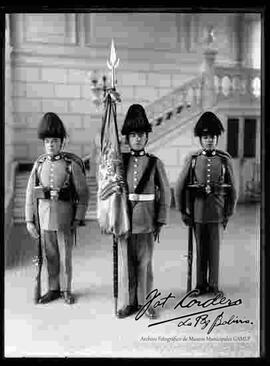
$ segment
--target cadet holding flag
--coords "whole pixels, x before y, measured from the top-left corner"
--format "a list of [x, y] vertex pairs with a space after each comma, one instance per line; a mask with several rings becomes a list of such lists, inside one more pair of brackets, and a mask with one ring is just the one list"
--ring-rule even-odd
[[87, 210], [89, 194], [84, 167], [82, 160], [74, 154], [62, 151], [63, 146], [66, 135], [66, 131], [62, 121], [55, 113], [50, 112], [45, 114], [41, 120], [38, 130], [38, 137], [43, 141], [45, 152], [35, 162], [29, 178], [26, 192], [25, 217], [27, 229], [32, 237], [39, 239], [47, 260], [48, 280], [48, 292], [40, 298], [35, 300], [42, 304], [47, 303], [63, 296], [66, 303], [72, 304], [75, 300], [71, 292], [72, 270], [72, 251], [76, 227], [84, 225], [85, 214]]
[[[138, 311], [145, 302], [147, 294], [153, 290], [153, 258], [154, 240], [157, 240], [162, 226], [167, 223], [167, 219], [170, 200], [170, 194], [169, 185], [164, 166], [160, 159], [153, 155], [146, 153], [145, 149], [148, 139], [148, 133], [153, 130], [147, 118], [144, 108], [138, 104], [132, 104], [128, 111], [122, 129], [122, 135], [126, 136], [126, 141], [130, 148], [130, 153], [123, 153], [124, 168], [128, 191], [129, 212], [130, 222], [130, 235], [127, 242], [120, 241], [121, 249], [122, 253], [126, 254], [122, 264], [126, 269], [127, 276], [126, 280], [128, 292], [127, 301], [123, 308], [118, 311], [118, 318], [124, 318]], [[155, 318], [156, 314], [153, 308], [149, 307], [145, 313], [148, 318]]]
[[[124, 318], [138, 311], [145, 302], [147, 294], [153, 289], [153, 253], [154, 239], [158, 238], [161, 227], [167, 222], [167, 216], [170, 200], [169, 184], [162, 162], [156, 157], [145, 152], [145, 147], [148, 140], [148, 134], [152, 129], [142, 106], [137, 104], [132, 105], [128, 111], [122, 129], [122, 135], [126, 136], [130, 149], [130, 153], [121, 153], [116, 118], [116, 102], [120, 102], [120, 97], [115, 88], [115, 69], [119, 63], [119, 59], [117, 59], [113, 41], [112, 40], [110, 59], [107, 63], [112, 72], [111, 87], [106, 89], [104, 94], [105, 110], [101, 132], [101, 154], [99, 168], [98, 211], [98, 218], [102, 233], [113, 234], [113, 246], [115, 314], [120, 318]], [[118, 282], [121, 288], [120, 294], [124, 306], [117, 312]], [[149, 318], [154, 318], [156, 314], [153, 308], [149, 308], [145, 313]], [[118, 281], [118, 258], [119, 260], [120, 281]]]
[[199, 137], [202, 149], [191, 154], [187, 157], [182, 171], [177, 181], [175, 189], [176, 203], [181, 214], [183, 222], [187, 225], [193, 227], [195, 235], [197, 256], [196, 271], [197, 275], [196, 282], [196, 292], [194, 296], [202, 295], [206, 293], [212, 293], [216, 294], [220, 292], [219, 285], [219, 253], [222, 234], [222, 229], [226, 227], [228, 220], [234, 212], [237, 196], [231, 158], [227, 152], [217, 149], [218, 139], [224, 129], [221, 122], [214, 113], [207, 111], [199, 119], [194, 129], [194, 135]]

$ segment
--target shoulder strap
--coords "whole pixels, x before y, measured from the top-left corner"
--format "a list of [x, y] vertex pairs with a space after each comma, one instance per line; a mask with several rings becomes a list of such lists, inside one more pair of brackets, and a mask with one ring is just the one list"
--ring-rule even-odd
[[40, 182], [40, 178], [39, 180], [41, 168], [42, 163], [46, 160], [46, 154], [44, 154], [40, 156], [39, 157], [34, 164], [36, 165], [35, 170], [35, 186], [39, 186]]
[[129, 161], [131, 154], [129, 153], [122, 153], [123, 162], [124, 168], [124, 172], [126, 176]]
[[149, 161], [147, 166], [136, 188], [134, 192], [138, 194], [142, 192], [145, 186], [145, 185], [149, 179], [150, 175], [155, 164], [157, 160], [157, 159], [155, 156], [151, 155], [149, 155]]
[[195, 171], [196, 159], [198, 156], [198, 154], [193, 154], [191, 157], [191, 161], [189, 170], [188, 179], [189, 180], [188, 183], [191, 184], [195, 183]]
[[68, 187], [70, 183], [73, 184], [72, 171], [71, 165], [72, 161], [73, 160], [67, 159], [65, 159], [66, 165], [66, 172], [67, 174], [65, 180], [63, 184], [63, 188]]
[[220, 182], [221, 184], [227, 182], [228, 178], [227, 175], [228, 171], [227, 166], [227, 161], [229, 157], [226, 155], [219, 155], [221, 159], [221, 171]]

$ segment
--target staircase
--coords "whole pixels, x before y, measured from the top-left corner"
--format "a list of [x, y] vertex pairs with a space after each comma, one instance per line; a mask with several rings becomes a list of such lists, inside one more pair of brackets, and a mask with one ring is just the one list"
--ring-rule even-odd
[[[160, 98], [149, 105], [145, 109], [150, 122], [153, 127], [153, 132], [149, 137], [148, 150], [152, 152], [165, 145], [169, 141], [182, 129], [191, 128], [192, 123], [197, 120], [199, 115], [203, 110], [203, 102], [202, 97], [204, 92], [205, 82], [204, 74], [200, 74], [186, 82], [168, 94]], [[255, 69], [240, 67], [225, 67], [216, 65], [213, 71], [214, 88], [213, 92], [215, 96], [213, 102], [212, 109], [224, 108], [229, 110], [235, 102], [242, 107], [252, 105], [260, 105], [260, 71]], [[24, 222], [24, 210], [25, 194], [29, 171], [18, 171], [16, 175], [13, 214], [15, 223], [20, 223]], [[86, 216], [86, 220], [96, 220], [97, 216], [97, 183], [95, 177], [86, 176], [90, 194], [89, 204]], [[123, 144], [122, 148], [124, 152], [127, 147]]]
[[[25, 211], [24, 213], [26, 187], [30, 172], [28, 171], [17, 171], [16, 175], [15, 184], [13, 212], [14, 223], [25, 223]], [[97, 214], [96, 210], [97, 210], [96, 200], [97, 190], [97, 184], [95, 178], [87, 175], [87, 182], [89, 189], [90, 194], [90, 198], [88, 207], [86, 215], [86, 220], [96, 220]]]
[[16, 174], [14, 192], [13, 211], [13, 215], [14, 223], [24, 223], [25, 219], [25, 214], [24, 210], [25, 202], [25, 196], [27, 183], [30, 172], [28, 171], [17, 171]]
[[[148, 105], [145, 109], [150, 122], [153, 128], [153, 132], [149, 137], [148, 147], [154, 148], [162, 145], [166, 139], [170, 138], [171, 133], [176, 131], [197, 120], [197, 119], [204, 109], [203, 95], [205, 95], [205, 86], [207, 82], [203, 73], [202, 73], [184, 83], [179, 87]], [[216, 65], [213, 71], [214, 88], [213, 93], [213, 104], [208, 108], [213, 109], [225, 108], [229, 111], [233, 103], [243, 107], [260, 105], [260, 96], [261, 92], [260, 87], [260, 70], [246, 67], [228, 67]]]

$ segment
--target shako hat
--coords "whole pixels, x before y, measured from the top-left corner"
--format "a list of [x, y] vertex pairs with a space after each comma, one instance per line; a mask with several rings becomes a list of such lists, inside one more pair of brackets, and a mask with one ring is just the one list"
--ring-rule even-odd
[[61, 139], [62, 141], [66, 136], [66, 131], [63, 123], [61, 119], [56, 114], [52, 112], [47, 112], [42, 118], [39, 125], [38, 130], [38, 139], [42, 139], [50, 137], [56, 137]]
[[209, 111], [207, 111], [202, 114], [194, 128], [194, 136], [210, 135], [214, 135], [219, 136], [223, 131], [224, 133], [224, 128], [219, 118], [213, 113]]
[[134, 104], [129, 107], [121, 131], [122, 135], [127, 135], [131, 132], [145, 132], [147, 133], [152, 131], [152, 127], [150, 123], [149, 122], [144, 109], [140, 104]]

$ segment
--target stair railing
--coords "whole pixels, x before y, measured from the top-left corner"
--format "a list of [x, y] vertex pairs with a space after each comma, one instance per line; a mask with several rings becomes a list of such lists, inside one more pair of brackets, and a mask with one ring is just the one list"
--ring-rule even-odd
[[201, 97], [202, 79], [201, 75], [186, 82], [182, 85], [174, 90], [170, 93], [156, 100], [156, 101], [145, 107], [146, 112], [150, 122], [153, 126], [153, 130], [156, 130], [160, 127], [166, 125], [169, 121], [179, 117], [182, 112], [187, 111], [191, 113], [200, 109], [201, 109]]
[[233, 67], [215, 66], [215, 90], [216, 94], [217, 102], [230, 98], [239, 97], [244, 99], [248, 99], [252, 102], [260, 101], [261, 91], [261, 77], [260, 70], [252, 68], [244, 67]]

